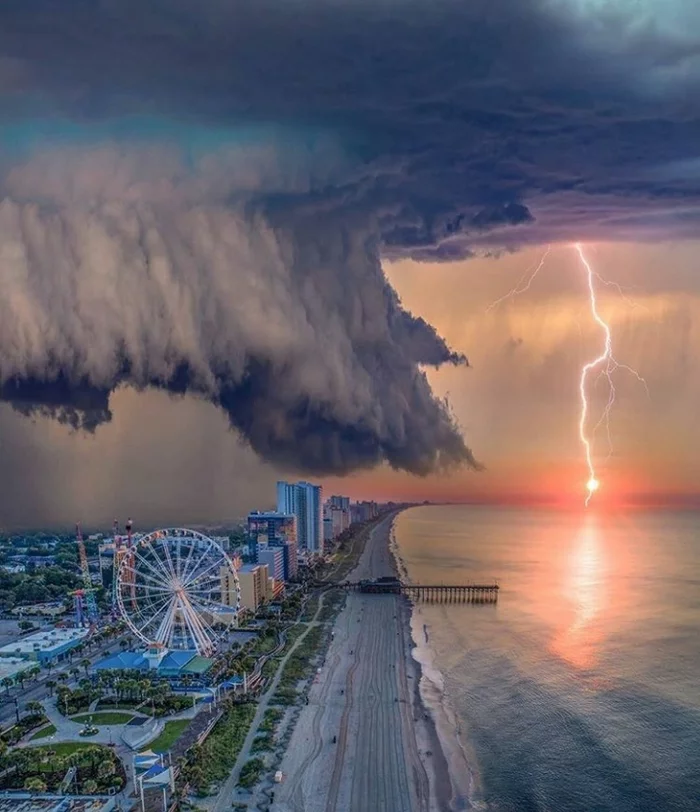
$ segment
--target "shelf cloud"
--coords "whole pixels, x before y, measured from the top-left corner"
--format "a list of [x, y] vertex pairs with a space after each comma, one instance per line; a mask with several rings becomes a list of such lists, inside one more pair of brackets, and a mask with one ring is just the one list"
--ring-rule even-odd
[[533, 0], [365, 2], [173, 0], [10, 2], [0, 6], [0, 397], [25, 414], [48, 414], [78, 429], [94, 430], [110, 418], [110, 394], [120, 385], [195, 394], [217, 405], [262, 459], [314, 473], [344, 472], [383, 463], [421, 475], [457, 465], [478, 466], [446, 404], [432, 394], [422, 367], [465, 363], [426, 322], [406, 311], [381, 271], [383, 258], [447, 261], [544, 242], [611, 239], [642, 240], [696, 238], [700, 222], [700, 180], [696, 171], [700, 138], [700, 16], [695, 3], [603, 4]]

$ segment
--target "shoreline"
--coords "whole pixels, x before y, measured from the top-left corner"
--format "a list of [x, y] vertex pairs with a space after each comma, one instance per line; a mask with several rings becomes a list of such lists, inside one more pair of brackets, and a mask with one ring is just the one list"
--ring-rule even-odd
[[421, 687], [425, 678], [422, 663], [413, 655], [416, 645], [412, 635], [412, 605], [405, 599], [400, 605], [401, 621], [407, 645], [405, 651], [407, 671], [411, 674], [414, 684], [411, 692], [411, 707], [413, 714], [414, 737], [419, 748], [419, 757], [427, 773], [430, 789], [430, 796], [429, 808], [438, 812], [453, 810], [453, 789], [449, 766], [439, 734], [433, 712], [423, 699]]
[[[447, 706], [442, 675], [435, 663], [435, 656], [430, 644], [427, 625], [420, 616], [420, 610], [407, 598], [401, 601], [403, 618], [409, 641], [407, 656], [416, 675], [413, 701], [418, 712], [415, 716], [417, 727], [421, 725], [426, 729], [432, 755], [422, 759], [431, 778], [431, 790], [434, 782], [434, 797], [437, 809], [441, 812], [460, 812], [479, 808], [483, 805], [474, 799], [476, 788], [476, 776], [467, 756], [463, 743], [460, 738], [457, 721]], [[406, 581], [411, 581], [406, 565], [401, 556], [395, 534], [395, 522], [398, 512], [392, 519], [387, 539], [398, 577]]]

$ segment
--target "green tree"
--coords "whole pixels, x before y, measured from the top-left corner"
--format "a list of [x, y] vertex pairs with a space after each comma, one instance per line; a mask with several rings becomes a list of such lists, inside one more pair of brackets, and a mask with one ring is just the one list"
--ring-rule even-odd
[[0, 686], [1, 684], [5, 688], [7, 693], [9, 694], [9, 689], [13, 686], [14, 682], [12, 678], [10, 677], [6, 677], [1, 680], [0, 681]]
[[27, 791], [32, 792], [41, 793], [46, 792], [47, 787], [45, 782], [40, 778], [35, 776], [33, 777], [27, 778], [24, 784], [24, 787]]
[[115, 766], [113, 762], [109, 760], [103, 760], [98, 764], [97, 771], [98, 778], [103, 779], [107, 779], [115, 773]]
[[80, 664], [83, 668], [85, 672], [85, 676], [87, 677], [89, 668], [90, 668], [91, 662], [88, 658], [83, 658], [80, 663]]
[[46, 682], [46, 686], [49, 690], [49, 696], [53, 696], [53, 691], [55, 688], [57, 684], [55, 680], [47, 680]]
[[42, 712], [43, 708], [40, 702], [36, 701], [30, 701], [25, 704], [25, 709], [28, 714], [38, 714]]
[[87, 779], [82, 786], [82, 791], [86, 794], [96, 794], [98, 790], [98, 785], [96, 781], [91, 779]]

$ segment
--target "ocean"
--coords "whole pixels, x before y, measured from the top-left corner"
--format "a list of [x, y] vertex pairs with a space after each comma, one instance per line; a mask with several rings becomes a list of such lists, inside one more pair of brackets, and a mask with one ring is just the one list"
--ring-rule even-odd
[[412, 630], [424, 672], [422, 693], [435, 715], [462, 806], [496, 812], [682, 812], [700, 810], [700, 514], [641, 511], [599, 514], [468, 506], [425, 506], [404, 511], [396, 520], [393, 535], [408, 576], [413, 582], [454, 584], [498, 579], [501, 589], [498, 605], [416, 605]]

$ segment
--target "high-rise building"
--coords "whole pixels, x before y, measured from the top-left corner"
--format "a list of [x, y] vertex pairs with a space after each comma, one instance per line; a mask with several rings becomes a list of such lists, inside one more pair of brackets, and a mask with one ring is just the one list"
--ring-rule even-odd
[[248, 514], [247, 522], [248, 536], [250, 541], [259, 542], [266, 542], [279, 545], [286, 541], [297, 541], [297, 532], [296, 517], [293, 512], [268, 511], [264, 512], [255, 511]]
[[269, 576], [280, 582], [284, 580], [284, 549], [280, 546], [271, 546], [266, 543], [259, 543], [257, 551], [257, 563], [267, 565]]
[[332, 520], [329, 515], [325, 514], [323, 520], [323, 538], [324, 542], [328, 542], [332, 541], [334, 537], [332, 530]]
[[296, 578], [298, 570], [298, 556], [297, 543], [294, 541], [288, 541], [283, 544], [282, 549], [283, 551], [284, 575], [285, 582]]
[[[295, 515], [273, 511], [263, 512], [254, 511], [248, 515], [248, 536], [252, 557], [259, 562], [258, 550], [265, 545], [278, 548], [282, 551], [283, 559], [283, 575], [279, 579], [289, 580], [296, 577], [298, 567], [297, 554], [297, 521]], [[273, 577], [278, 578], [278, 574]]]
[[343, 496], [337, 495], [331, 495], [328, 500], [328, 505], [331, 510], [345, 510], [349, 511], [350, 507], [350, 497]]
[[247, 564], [242, 566], [238, 572], [238, 576], [240, 588], [241, 607], [255, 612], [263, 602], [267, 601], [271, 598], [268, 571], [266, 564]]
[[352, 522], [366, 522], [378, 516], [379, 510], [377, 503], [372, 501], [355, 502], [350, 509]]
[[330, 512], [331, 516], [332, 530], [333, 538], [335, 538], [347, 529], [348, 529], [351, 523], [349, 509], [338, 509], [332, 508]]
[[318, 552], [322, 551], [323, 534], [322, 487], [306, 482], [288, 483], [280, 480], [277, 484], [277, 512], [282, 513], [293, 513], [296, 518], [297, 542], [300, 549], [312, 552]]
[[296, 515], [296, 485], [285, 481], [277, 481], [277, 513], [290, 514]]
[[220, 578], [222, 602], [225, 606], [237, 607], [238, 603], [238, 596], [236, 588], [236, 579], [228, 566], [220, 568]]
[[332, 495], [326, 502], [324, 506], [324, 541], [331, 541], [341, 535], [351, 525], [351, 519], [350, 498], [339, 495]]

